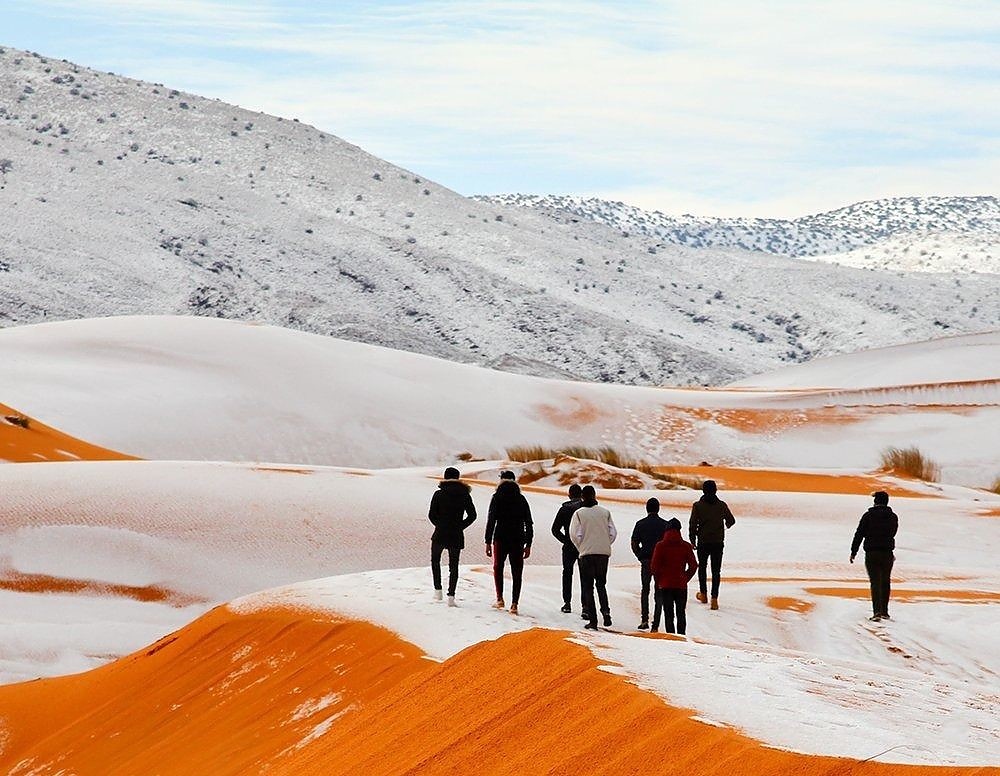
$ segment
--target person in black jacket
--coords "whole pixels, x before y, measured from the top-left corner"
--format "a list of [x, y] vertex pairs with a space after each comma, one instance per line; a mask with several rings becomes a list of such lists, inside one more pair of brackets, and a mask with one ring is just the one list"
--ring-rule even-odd
[[448, 606], [456, 606], [455, 597], [458, 577], [460, 554], [464, 546], [464, 532], [476, 519], [477, 515], [470, 488], [459, 480], [460, 473], [455, 467], [448, 467], [444, 473], [444, 478], [432, 496], [428, 516], [434, 527], [431, 543], [431, 566], [436, 599], [441, 601], [442, 593], [441, 568], [441, 557], [444, 551], [448, 550], [449, 570]]
[[500, 476], [500, 481], [490, 503], [485, 538], [487, 556], [492, 558], [497, 600], [494, 608], [503, 609], [505, 605], [503, 593], [505, 563], [509, 559], [512, 578], [510, 614], [517, 614], [522, 581], [524, 560], [529, 558], [533, 536], [533, 525], [529, 506], [516, 481], [513, 472], [503, 471]]
[[[659, 516], [660, 502], [655, 498], [650, 498], [646, 504], [646, 516], [635, 524], [631, 537], [631, 550], [640, 563], [641, 571], [641, 621], [637, 629], [644, 630], [649, 629], [649, 598], [652, 575], [650, 564], [654, 549], [667, 530], [667, 521]], [[654, 621], [658, 623], [660, 619], [661, 601], [654, 588]]]
[[898, 528], [898, 517], [888, 505], [889, 497], [885, 491], [879, 491], [873, 494], [874, 505], [861, 517], [852, 541], [850, 562], [853, 563], [863, 540], [864, 544], [866, 570], [869, 577], [873, 612], [872, 621], [879, 621], [889, 619], [888, 606], [891, 590], [890, 579], [894, 561], [895, 538]]
[[699, 588], [696, 598], [700, 603], [708, 603], [707, 574], [708, 564], [711, 563], [711, 599], [710, 608], [716, 611], [719, 607], [718, 598], [726, 529], [732, 528], [736, 522], [728, 505], [717, 496], [717, 483], [712, 480], [705, 480], [702, 485], [703, 496], [692, 507], [689, 523], [689, 540], [697, 553]]
[[[569, 488], [568, 493], [569, 500], [564, 502], [558, 510], [552, 525], [551, 531], [553, 535], [562, 545], [562, 588], [563, 606], [560, 610], [565, 613], [571, 613], [572, 586], [574, 570], [578, 564], [578, 552], [569, 537], [569, 524], [574, 513], [582, 506], [581, 491], [581, 485], [573, 483]], [[581, 607], [582, 605], [582, 585], [581, 587]]]

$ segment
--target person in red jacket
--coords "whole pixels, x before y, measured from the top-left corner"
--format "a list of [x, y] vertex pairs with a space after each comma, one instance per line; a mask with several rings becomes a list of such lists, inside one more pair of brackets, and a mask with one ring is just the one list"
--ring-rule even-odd
[[[674, 613], [676, 607], [676, 634], [686, 634], [686, 617], [687, 585], [697, 571], [698, 565], [692, 545], [682, 539], [680, 522], [675, 518], [668, 522], [668, 527], [662, 539], [656, 544], [651, 561], [651, 569], [657, 588], [656, 593], [660, 598], [664, 619], [664, 630], [668, 633], [674, 633]], [[651, 632], [657, 632], [659, 624], [655, 611]]]

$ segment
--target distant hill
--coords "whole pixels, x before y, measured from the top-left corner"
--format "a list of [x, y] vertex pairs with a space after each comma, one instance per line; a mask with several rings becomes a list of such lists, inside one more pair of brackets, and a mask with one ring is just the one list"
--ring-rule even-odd
[[[686, 246], [582, 219], [469, 199], [316, 128], [171, 89], [12, 49], [0, 49], [0, 186], [0, 326], [127, 314], [185, 314], [257, 321], [523, 373], [611, 382], [653, 384], [720, 384], [822, 355], [995, 328], [1000, 320], [1000, 278], [868, 272], [740, 249]], [[437, 387], [446, 401], [449, 386]]]

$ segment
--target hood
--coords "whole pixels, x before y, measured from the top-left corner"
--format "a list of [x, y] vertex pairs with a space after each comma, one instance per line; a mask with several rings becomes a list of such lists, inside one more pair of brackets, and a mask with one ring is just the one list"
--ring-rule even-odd
[[442, 480], [439, 484], [439, 489], [446, 492], [456, 492], [471, 491], [471, 487], [467, 485], [459, 480]]
[[671, 528], [666, 531], [660, 541], [661, 543], [672, 544], [677, 544], [684, 543], [680, 531], [681, 530]]
[[502, 498], [510, 498], [517, 495], [521, 492], [518, 484], [512, 480], [502, 480], [497, 487], [495, 495]]

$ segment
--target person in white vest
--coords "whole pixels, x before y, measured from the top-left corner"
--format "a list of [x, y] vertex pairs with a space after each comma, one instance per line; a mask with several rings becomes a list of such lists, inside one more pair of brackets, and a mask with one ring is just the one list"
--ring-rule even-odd
[[587, 484], [582, 490], [582, 505], [574, 514], [570, 522], [569, 533], [570, 539], [579, 551], [579, 563], [585, 613], [588, 620], [585, 629], [597, 630], [597, 610], [594, 591], [595, 584], [605, 627], [610, 627], [612, 622], [606, 586], [607, 575], [612, 543], [616, 540], [617, 532], [610, 511], [598, 505], [595, 488]]

